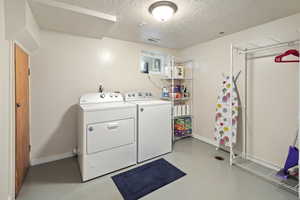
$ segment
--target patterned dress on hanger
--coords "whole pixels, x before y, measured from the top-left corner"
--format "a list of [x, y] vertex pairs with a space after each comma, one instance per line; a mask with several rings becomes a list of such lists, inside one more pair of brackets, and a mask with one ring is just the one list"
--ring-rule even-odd
[[[226, 76], [222, 83], [222, 87], [217, 100], [217, 104], [215, 122], [214, 138], [217, 142], [218, 145], [222, 144], [220, 145], [230, 146], [230, 143], [236, 143], [237, 128], [238, 114], [238, 110], [239, 100], [237, 91], [236, 86], [234, 83], [233, 86], [229, 76]], [[233, 87], [232, 102], [232, 125], [230, 122], [230, 103], [231, 91], [231, 87]]]

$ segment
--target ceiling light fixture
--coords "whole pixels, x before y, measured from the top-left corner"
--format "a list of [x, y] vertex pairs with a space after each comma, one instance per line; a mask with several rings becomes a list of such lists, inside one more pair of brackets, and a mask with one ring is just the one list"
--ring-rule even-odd
[[153, 3], [149, 8], [149, 12], [158, 20], [163, 22], [168, 20], [175, 14], [178, 9], [177, 5], [174, 3], [170, 1], [160, 1]]

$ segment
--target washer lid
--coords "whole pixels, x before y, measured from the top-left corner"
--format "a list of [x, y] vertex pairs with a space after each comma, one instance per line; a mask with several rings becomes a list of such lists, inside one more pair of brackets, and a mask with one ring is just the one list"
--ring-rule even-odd
[[113, 102], [109, 103], [105, 103], [87, 104], [81, 104], [80, 107], [82, 110], [87, 111], [95, 111], [99, 110], [114, 109], [131, 108], [136, 108], [136, 104], [123, 102]]

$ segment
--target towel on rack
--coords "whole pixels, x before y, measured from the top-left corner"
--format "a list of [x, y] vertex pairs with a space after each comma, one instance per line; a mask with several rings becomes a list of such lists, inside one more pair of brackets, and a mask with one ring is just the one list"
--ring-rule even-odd
[[[230, 146], [231, 143], [236, 143], [237, 127], [238, 118], [239, 100], [236, 85], [234, 82], [234, 78], [232, 82], [229, 76], [226, 76], [223, 81], [222, 84], [221, 90], [218, 97], [217, 102], [215, 122], [214, 138], [217, 142], [218, 145], [222, 144], [220, 145]], [[230, 113], [230, 105], [230, 98], [232, 98], [232, 113]], [[231, 89], [233, 89], [233, 94], [231, 94]], [[232, 122], [231, 124], [230, 120], [231, 118]], [[230, 114], [232, 115], [232, 118], [231, 117]]]

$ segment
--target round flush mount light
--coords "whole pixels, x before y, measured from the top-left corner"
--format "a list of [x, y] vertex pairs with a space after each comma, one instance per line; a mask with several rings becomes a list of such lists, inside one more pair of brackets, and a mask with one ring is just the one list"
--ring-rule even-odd
[[175, 14], [178, 9], [177, 5], [174, 3], [170, 1], [160, 1], [153, 3], [149, 8], [149, 12], [158, 20], [163, 22], [168, 20]]

